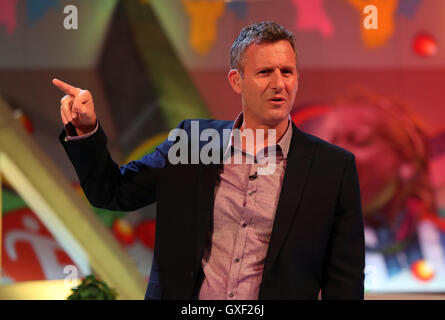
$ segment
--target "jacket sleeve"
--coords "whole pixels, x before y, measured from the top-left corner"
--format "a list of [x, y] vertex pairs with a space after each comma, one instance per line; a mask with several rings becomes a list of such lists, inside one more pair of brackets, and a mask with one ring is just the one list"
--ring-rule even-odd
[[364, 278], [365, 256], [364, 232], [359, 184], [354, 155], [350, 154], [345, 168], [332, 228], [326, 259], [323, 266], [323, 275], [321, 291], [322, 299], [364, 299]]
[[137, 210], [156, 201], [156, 187], [157, 171], [165, 167], [167, 163], [168, 150], [173, 142], [166, 140], [151, 153], [138, 160], [132, 161], [125, 165], [120, 167], [113, 161], [106, 146], [107, 138], [100, 124], [97, 132], [88, 138], [71, 141], [66, 139], [66, 133], [64, 129], [58, 138], [62, 144], [77, 173], [81, 186], [89, 202], [96, 207], [112, 210], [128, 211]]

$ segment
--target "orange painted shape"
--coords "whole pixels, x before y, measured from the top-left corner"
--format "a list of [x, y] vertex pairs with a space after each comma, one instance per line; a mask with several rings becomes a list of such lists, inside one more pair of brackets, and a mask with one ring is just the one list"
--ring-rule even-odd
[[[373, 49], [381, 47], [385, 45], [393, 35], [395, 31], [395, 16], [398, 6], [398, 0], [347, 0], [353, 7], [359, 11], [361, 18], [361, 33], [363, 41], [366, 47], [370, 49]], [[377, 7], [378, 13], [378, 29], [365, 29], [363, 23], [364, 20], [367, 15], [362, 12], [367, 5], [373, 5]]]
[[189, 42], [191, 47], [199, 54], [203, 55], [207, 54], [212, 46], [215, 42], [217, 37], [217, 23], [219, 18], [221, 17], [225, 10], [226, 2], [222, 0], [182, 0], [185, 10], [190, 19], [189, 36]]
[[431, 267], [425, 260], [422, 259], [417, 261], [411, 266], [411, 270], [415, 277], [420, 280], [423, 281], [430, 281], [434, 276], [434, 271]]
[[133, 228], [126, 220], [122, 219], [115, 219], [113, 223], [112, 228], [113, 232], [116, 237], [122, 244], [127, 245], [134, 243], [134, 232]]

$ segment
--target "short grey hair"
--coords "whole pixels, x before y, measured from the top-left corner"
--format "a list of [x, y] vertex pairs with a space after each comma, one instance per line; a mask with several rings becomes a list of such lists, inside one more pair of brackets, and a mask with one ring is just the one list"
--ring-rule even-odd
[[234, 42], [230, 50], [230, 69], [237, 69], [242, 75], [244, 66], [243, 63], [244, 54], [246, 50], [251, 44], [274, 43], [283, 40], [287, 40], [291, 45], [295, 53], [295, 58], [298, 72], [298, 56], [296, 48], [296, 43], [295, 36], [289, 31], [282, 26], [272, 21], [264, 21], [260, 22], [254, 23], [249, 26], [242, 29], [238, 37]]

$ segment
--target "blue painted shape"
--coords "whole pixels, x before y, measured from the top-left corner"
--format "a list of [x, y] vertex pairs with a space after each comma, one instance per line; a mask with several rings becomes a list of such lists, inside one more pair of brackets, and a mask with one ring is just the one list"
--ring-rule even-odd
[[242, 1], [233, 1], [227, 4], [227, 8], [229, 11], [233, 11], [237, 16], [240, 19], [244, 19], [247, 15], [247, 3]]
[[421, 0], [399, 0], [399, 2], [396, 14], [401, 15], [403, 15], [409, 18], [413, 18], [421, 2]]
[[28, 0], [26, 6], [27, 18], [30, 23], [33, 24], [39, 20], [49, 9], [54, 8], [58, 8], [60, 3], [60, 0]]

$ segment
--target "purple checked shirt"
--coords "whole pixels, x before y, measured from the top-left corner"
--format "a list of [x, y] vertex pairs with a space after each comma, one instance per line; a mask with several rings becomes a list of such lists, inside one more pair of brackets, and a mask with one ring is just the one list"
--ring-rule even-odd
[[[204, 253], [202, 263], [204, 279], [198, 295], [200, 300], [226, 299], [257, 300], [265, 261], [287, 161], [287, 156], [292, 135], [292, 127], [289, 116], [288, 128], [277, 144], [276, 157], [276, 166], [272, 175], [257, 175], [258, 168], [266, 165], [260, 164], [262, 159], [256, 157], [257, 161], [247, 161], [255, 159], [252, 154], [244, 152], [233, 143], [233, 130], [227, 151], [232, 150], [232, 160], [236, 153], [241, 154], [244, 164], [225, 163], [219, 174], [215, 191], [215, 198], [213, 218], [213, 233], [208, 235], [211, 240]], [[232, 129], [240, 128], [242, 121], [242, 113], [237, 118]]]

